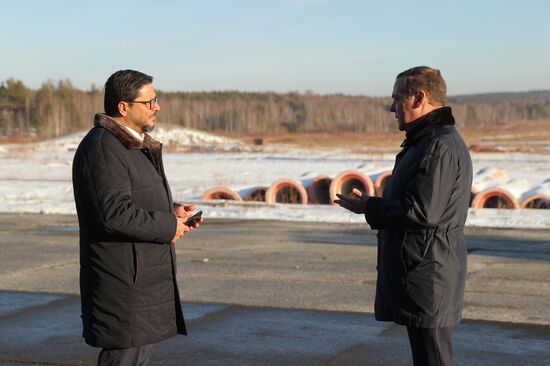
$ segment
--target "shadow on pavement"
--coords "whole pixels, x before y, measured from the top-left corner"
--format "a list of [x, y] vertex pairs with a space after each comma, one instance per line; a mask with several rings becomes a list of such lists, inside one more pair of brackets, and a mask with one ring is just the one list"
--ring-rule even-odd
[[[185, 303], [184, 308], [190, 335], [186, 337], [177, 336], [155, 346], [151, 365], [352, 365], [411, 365], [405, 328], [390, 323], [376, 322], [371, 314], [304, 310], [246, 307], [227, 304], [211, 304]], [[4, 291], [0, 293], [0, 365], [94, 365], [98, 350], [86, 345], [81, 337], [80, 305], [78, 296]], [[550, 327], [499, 323], [466, 321], [456, 327], [454, 335], [455, 349], [455, 361], [457, 365], [497, 365], [544, 364], [550, 359]]]

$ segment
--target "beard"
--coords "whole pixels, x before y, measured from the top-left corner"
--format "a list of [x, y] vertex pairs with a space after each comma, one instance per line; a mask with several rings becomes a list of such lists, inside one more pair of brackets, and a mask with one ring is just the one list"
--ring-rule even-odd
[[147, 133], [152, 131], [154, 129], [155, 125], [151, 125], [147, 124], [145, 125], [141, 128], [141, 132], [143, 133]]
[[151, 124], [147, 123], [146, 123], [141, 127], [141, 131], [142, 133], [146, 133], [150, 132], [154, 129], [155, 125], [154, 118], [156, 117], [156, 113], [155, 113], [152, 118], [153, 118], [153, 122]]

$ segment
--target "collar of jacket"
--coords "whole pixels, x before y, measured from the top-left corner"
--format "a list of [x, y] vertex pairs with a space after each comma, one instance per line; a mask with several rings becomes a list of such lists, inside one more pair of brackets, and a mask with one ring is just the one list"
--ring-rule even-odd
[[405, 146], [413, 144], [422, 137], [440, 127], [447, 125], [454, 125], [455, 121], [450, 107], [442, 107], [436, 109], [429, 113], [410, 123], [407, 127], [406, 138], [401, 146]]
[[94, 118], [94, 126], [104, 128], [110, 132], [128, 149], [132, 150], [149, 149], [157, 152], [160, 148], [160, 142], [153, 138], [148, 133], [144, 133], [144, 138], [143, 143], [134, 137], [121, 125], [113, 118], [103, 113], [97, 113]]

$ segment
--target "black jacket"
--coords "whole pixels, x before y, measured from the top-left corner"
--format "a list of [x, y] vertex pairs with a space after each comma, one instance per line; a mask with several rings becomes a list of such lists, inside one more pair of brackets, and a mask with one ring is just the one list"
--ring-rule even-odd
[[94, 127], [84, 138], [77, 149], [73, 163], [73, 187], [80, 228], [80, 282], [82, 309], [83, 335], [87, 343], [93, 346], [108, 348], [125, 348], [155, 343], [179, 333], [186, 334], [176, 279], [176, 261], [174, 245], [169, 244], [175, 234], [177, 223], [172, 211], [172, 200], [162, 163], [162, 145], [147, 134], [143, 143], [136, 139], [113, 119], [103, 114], [96, 114], [94, 122]]
[[461, 320], [467, 264], [467, 255], [463, 230], [467, 215], [472, 183], [472, 164], [466, 145], [454, 127], [454, 120], [450, 107], [441, 107], [414, 121], [409, 127], [402, 151], [397, 156], [393, 172], [382, 198], [368, 198], [366, 205], [366, 219], [372, 229], [378, 229], [378, 272], [375, 305], [375, 316], [377, 320], [390, 321], [409, 326], [427, 328], [452, 326]]

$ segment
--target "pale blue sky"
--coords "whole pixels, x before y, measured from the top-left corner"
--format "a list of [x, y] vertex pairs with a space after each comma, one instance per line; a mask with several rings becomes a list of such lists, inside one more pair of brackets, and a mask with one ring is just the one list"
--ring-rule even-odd
[[107, 1], [22, 0], [1, 2], [0, 20], [3, 48], [0, 58], [0, 80], [15, 78], [36, 89], [46, 80], [70, 79], [78, 88], [88, 89], [92, 83], [101, 86], [112, 72], [125, 68], [133, 68], [155, 76], [155, 87], [165, 91], [229, 90], [286, 92], [311, 90], [318, 93], [338, 93], [389, 96], [396, 73], [412, 66], [427, 65], [440, 68], [447, 81], [449, 94], [550, 89], [550, 1], [540, 0], [371, 1], [287, 0]]

